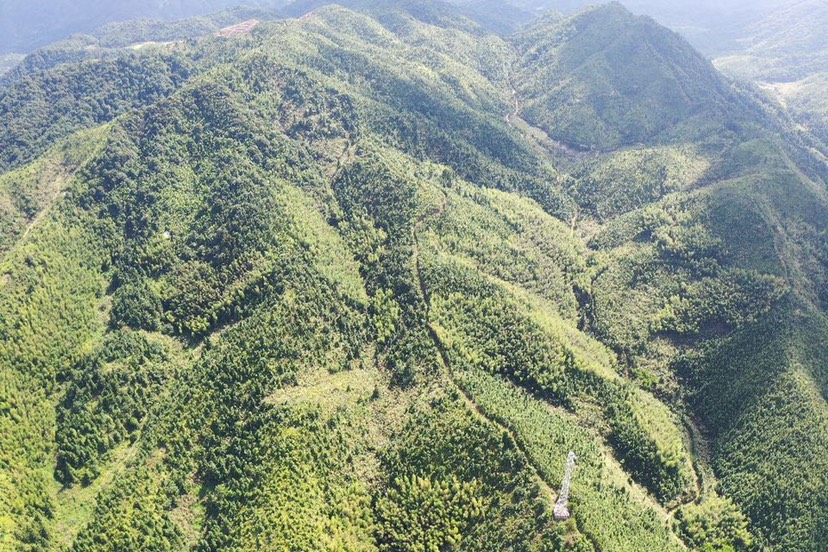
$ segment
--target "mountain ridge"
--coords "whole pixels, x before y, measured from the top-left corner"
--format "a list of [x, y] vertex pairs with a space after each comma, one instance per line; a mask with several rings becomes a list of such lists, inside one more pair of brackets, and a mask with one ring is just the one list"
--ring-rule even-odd
[[[824, 167], [804, 170], [794, 155], [802, 147], [775, 129], [753, 97], [731, 86], [678, 36], [613, 5], [561, 20], [553, 16], [509, 42], [463, 20], [384, 8], [374, 15], [328, 6], [297, 20], [260, 24], [252, 34], [226, 39], [212, 37], [102, 60], [71, 62], [24, 75], [0, 93], [0, 118], [7, 122], [2, 169], [0, 207], [14, 215], [0, 250], [0, 439], [0, 543], [32, 549], [117, 550], [314, 549], [399, 550], [453, 547], [482, 551], [494, 541], [518, 550], [676, 550], [715, 547], [817, 550], [824, 536], [825, 388], [828, 375], [818, 349], [826, 328], [820, 290], [828, 277], [823, 235], [828, 205]], [[554, 523], [551, 509], [568, 451], [581, 457], [572, 485], [571, 522]], [[580, 88], [589, 109], [574, 119], [602, 131], [576, 136], [557, 123], [573, 104], [555, 102]], [[688, 441], [685, 419], [701, 427], [710, 444], [710, 466]], [[65, 91], [68, 82], [84, 85], [48, 106], [30, 92]], [[656, 85], [642, 100], [632, 81], [641, 80], [626, 63], [639, 67]], [[101, 66], [111, 68], [110, 88], [89, 86]], [[554, 95], [537, 82], [555, 81], [562, 72], [573, 75]], [[134, 85], [158, 81], [153, 71], [175, 75], [159, 90]], [[673, 90], [689, 90], [679, 106], [667, 102]], [[631, 119], [613, 117], [630, 106], [639, 108]], [[550, 141], [586, 147], [568, 153]], [[39, 115], [30, 133], [18, 122]]]

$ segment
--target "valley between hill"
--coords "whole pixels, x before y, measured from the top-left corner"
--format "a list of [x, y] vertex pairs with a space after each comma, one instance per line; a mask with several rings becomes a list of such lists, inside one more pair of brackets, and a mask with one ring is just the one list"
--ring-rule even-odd
[[[794, 125], [756, 91], [728, 80], [678, 35], [615, 4], [538, 18], [509, 35], [497, 35], [450, 5], [433, 2], [379, 3], [316, 8], [298, 19], [260, 22], [228, 37], [209, 32], [157, 44], [140, 22], [126, 35], [146, 46], [80, 48], [71, 41], [30, 55], [0, 86], [0, 550], [378, 550], [664, 551], [673, 550], [821, 550], [828, 541], [828, 365], [822, 353], [828, 336], [828, 202], [826, 152], [815, 132]], [[567, 523], [554, 522], [552, 510], [569, 451], [578, 454]]]

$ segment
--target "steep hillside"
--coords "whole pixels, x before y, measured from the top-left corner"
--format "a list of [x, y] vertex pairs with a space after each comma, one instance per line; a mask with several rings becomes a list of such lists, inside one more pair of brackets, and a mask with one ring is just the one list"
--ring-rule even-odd
[[725, 115], [728, 108], [726, 85], [710, 64], [677, 35], [646, 18], [634, 16], [617, 3], [592, 9], [552, 25], [545, 18], [521, 33], [517, 40], [522, 52], [512, 80], [521, 102], [521, 111], [529, 122], [541, 128], [553, 138], [578, 149], [596, 148], [606, 150], [643, 143], [649, 144], [674, 140], [677, 134], [699, 131]]
[[[819, 164], [751, 99], [729, 85], [678, 36], [613, 4], [565, 19], [549, 16], [506, 41], [448, 5], [380, 3], [354, 10], [324, 6], [299, 19], [262, 24], [241, 36], [203, 38], [51, 65], [17, 75], [0, 94], [0, 210], [0, 550], [492, 550], [553, 551], [818, 550], [827, 539], [828, 371], [819, 351], [825, 335], [828, 194]], [[566, 523], [552, 517], [570, 450], [577, 454]]]

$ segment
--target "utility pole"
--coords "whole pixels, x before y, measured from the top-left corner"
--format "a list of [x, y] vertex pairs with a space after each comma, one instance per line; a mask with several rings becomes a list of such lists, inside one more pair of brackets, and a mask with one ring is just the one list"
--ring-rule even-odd
[[576, 458], [574, 451], [570, 451], [567, 458], [566, 470], [559, 495], [553, 511], [554, 517], [556, 521], [567, 521], [570, 517], [570, 513], [568, 509], [568, 502], [571, 480]]

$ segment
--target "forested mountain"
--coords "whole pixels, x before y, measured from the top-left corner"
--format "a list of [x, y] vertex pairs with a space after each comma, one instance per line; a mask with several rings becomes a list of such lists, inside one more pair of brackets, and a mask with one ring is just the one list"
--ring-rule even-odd
[[250, 8], [275, 9], [287, 4], [289, 0], [248, 0], [241, 2], [234, 0], [4, 0], [0, 5], [0, 54], [12, 52], [27, 53], [37, 48], [78, 33], [88, 33], [105, 24], [139, 18], [163, 20], [172, 20], [204, 15], [235, 7], [241, 4]]
[[[63, 42], [29, 58], [0, 85], [0, 550], [223, 550], [538, 551], [824, 550], [828, 537], [828, 205], [826, 150], [806, 129], [797, 128], [752, 89], [731, 83], [680, 36], [615, 4], [532, 20], [480, 20], [472, 10], [429, 1], [320, 6], [296, 19], [252, 22], [228, 32], [149, 39], [138, 49], [97, 36], [93, 49]], [[576, 454], [566, 522], [553, 518], [570, 450]]]
[[828, 34], [824, 31], [828, 23], [828, 3], [820, 0], [800, 0], [772, 13], [746, 30], [739, 50], [729, 55], [718, 58], [715, 63], [723, 72], [738, 79], [755, 82], [777, 100], [796, 122], [818, 137], [824, 143], [828, 143]]
[[717, 62], [720, 67], [739, 76], [777, 82], [791, 82], [815, 73], [828, 71], [828, 35], [824, 32], [828, 19], [828, 5], [822, 0], [800, 0], [772, 13], [746, 31], [743, 40], [743, 51], [722, 58]]
[[[790, 4], [790, 0], [622, 0], [622, 5], [634, 13], [651, 16], [661, 24], [680, 33], [707, 56], [717, 56], [741, 49], [737, 39], [745, 38], [744, 31], [747, 26], [756, 24], [773, 11]], [[491, 14], [496, 14], [507, 21], [522, 17], [526, 14], [538, 16], [549, 10], [554, 10], [570, 15], [597, 3], [590, 0], [454, 0], [457, 4], [471, 11], [478, 6], [484, 7]]]

